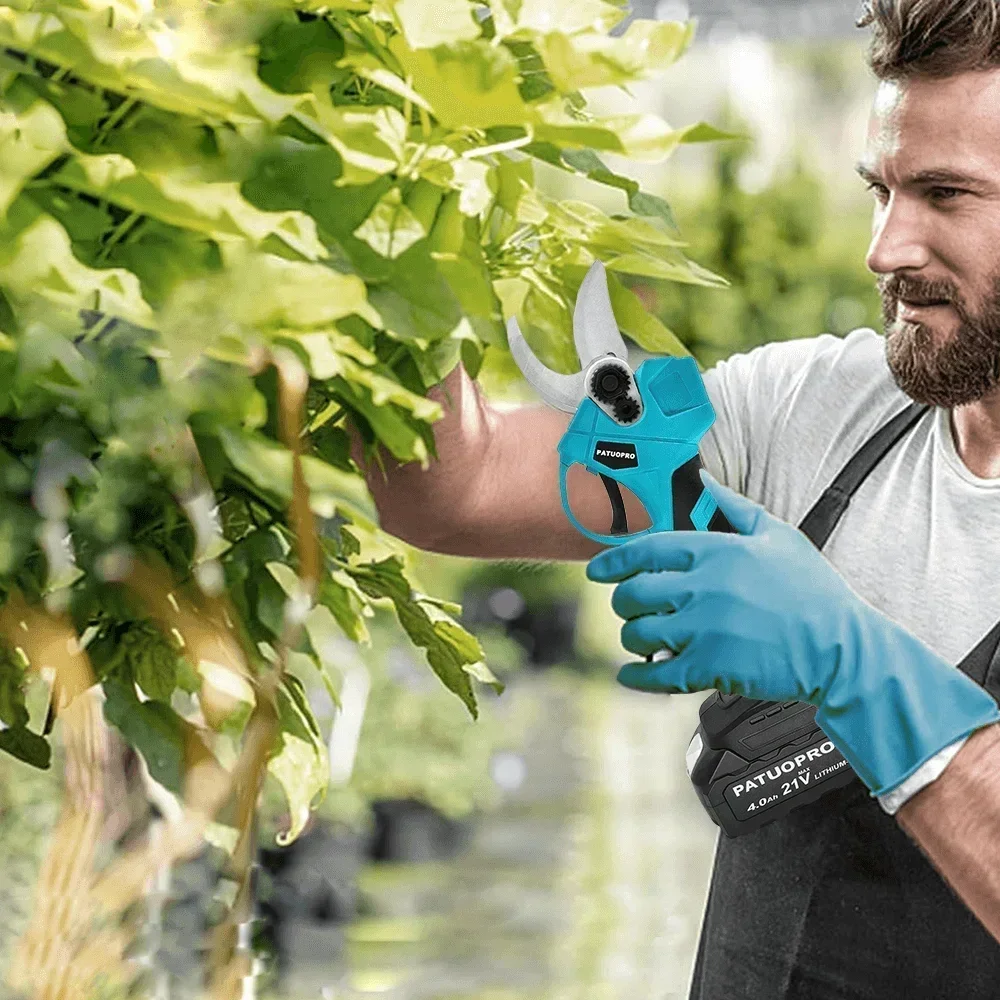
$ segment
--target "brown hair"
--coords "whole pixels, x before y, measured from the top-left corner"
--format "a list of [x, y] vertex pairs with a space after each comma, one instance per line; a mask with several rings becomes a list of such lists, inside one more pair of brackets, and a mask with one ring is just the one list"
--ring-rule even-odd
[[873, 35], [869, 51], [869, 65], [879, 80], [901, 79], [913, 76], [945, 77], [968, 71], [1000, 67], [1000, 7], [997, 0], [866, 0], [858, 27], [872, 27]]

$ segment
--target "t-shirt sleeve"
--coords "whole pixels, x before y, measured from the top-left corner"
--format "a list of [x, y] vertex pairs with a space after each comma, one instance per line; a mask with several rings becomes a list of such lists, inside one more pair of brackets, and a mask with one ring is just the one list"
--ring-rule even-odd
[[763, 456], [765, 442], [771, 439], [812, 359], [825, 345], [823, 341], [837, 339], [828, 334], [820, 337], [772, 343], [738, 354], [718, 363], [704, 374], [704, 381], [716, 415], [715, 423], [702, 440], [701, 455], [705, 467], [717, 480], [746, 495], [754, 466]]
[[706, 469], [721, 482], [765, 506], [779, 516], [790, 520], [799, 518], [851, 453], [900, 403], [901, 395], [886, 371], [883, 338], [871, 329], [858, 329], [842, 338], [831, 334], [764, 345], [718, 363], [703, 376], [717, 420], [701, 442], [701, 456]]

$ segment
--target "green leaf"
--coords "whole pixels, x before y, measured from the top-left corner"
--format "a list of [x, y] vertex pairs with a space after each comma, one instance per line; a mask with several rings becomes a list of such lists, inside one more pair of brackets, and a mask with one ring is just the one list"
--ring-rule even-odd
[[74, 242], [74, 252], [84, 262], [93, 266], [102, 263], [107, 266], [124, 268], [138, 277], [144, 299], [156, 310], [162, 310], [171, 295], [184, 282], [196, 281], [217, 274], [222, 265], [216, 242], [200, 233], [195, 233], [147, 219], [133, 236], [108, 248], [105, 242], [95, 242], [88, 257], [88, 248]]
[[508, 50], [479, 39], [431, 49], [413, 49], [400, 34], [389, 41], [389, 49], [433, 109], [436, 117], [442, 124], [454, 128], [476, 127], [487, 128], [498, 125], [520, 124], [534, 119], [534, 113], [524, 101], [518, 89], [518, 64]]
[[[297, 203], [306, 204], [323, 232], [349, 256], [351, 266], [368, 284], [368, 300], [377, 312], [370, 325], [390, 330], [396, 337], [434, 339], [449, 334], [461, 319], [461, 308], [430, 255], [431, 240], [419, 240], [395, 260], [383, 256], [353, 235], [393, 183], [389, 176], [364, 186], [334, 186], [337, 173], [333, 151], [290, 141], [283, 155], [262, 157], [252, 177], [243, 185], [247, 197], [258, 205], [276, 210]], [[299, 295], [308, 295], [308, 289], [302, 289]], [[457, 213], [457, 194], [454, 199]]]
[[368, 301], [365, 284], [357, 275], [340, 273], [322, 264], [287, 260], [271, 254], [247, 253], [243, 248], [227, 247], [224, 256], [228, 271], [223, 283], [210, 286], [211, 290], [225, 302], [233, 319], [253, 329], [299, 329], [324, 328], [354, 313], [375, 326], [381, 326], [381, 317]]
[[535, 39], [549, 75], [560, 91], [571, 93], [586, 87], [621, 86], [660, 73], [674, 63], [688, 46], [694, 34], [695, 22], [682, 23], [636, 19], [621, 36], [613, 37], [599, 31], [584, 31], [574, 34], [551, 30]]
[[659, 196], [638, 190], [629, 194], [628, 204], [631, 210], [637, 214], [661, 219], [666, 225], [673, 229], [677, 228], [675, 218], [668, 202]]
[[[482, 317], [499, 322], [501, 318], [499, 303], [492, 285], [488, 266], [470, 252], [452, 255], [437, 254], [436, 259], [440, 270], [452, 288], [466, 316]], [[453, 337], [461, 332], [457, 330], [452, 332]]]
[[470, 677], [470, 668], [481, 663], [484, 655], [478, 641], [435, 604], [421, 601], [419, 596], [413, 592], [403, 573], [403, 561], [398, 557], [390, 557], [379, 562], [351, 567], [347, 571], [356, 581], [362, 591], [372, 598], [387, 598], [392, 601], [399, 621], [415, 645], [425, 649], [431, 667], [449, 690], [458, 695], [474, 718], [479, 714]]
[[370, 605], [367, 597], [355, 580], [347, 571], [337, 569], [325, 576], [321, 583], [318, 601], [332, 613], [337, 624], [350, 640], [367, 645], [370, 644], [370, 635], [364, 620], [365, 613], [371, 615]]
[[683, 135], [681, 141], [685, 143], [694, 143], [731, 140], [748, 141], [753, 137], [746, 134], [726, 131], [704, 122], [699, 122], [691, 125], [682, 130]]
[[[502, 36], [510, 32], [548, 33], [557, 30], [571, 36], [585, 31], [609, 32], [624, 19], [625, 11], [618, 4], [604, 0], [536, 0], [532, 2], [511, 3], [506, 0], [499, 0], [490, 5], [497, 21], [498, 33]], [[516, 11], [512, 20], [510, 15]]]
[[296, 19], [280, 22], [259, 40], [258, 70], [261, 80], [281, 93], [295, 93], [310, 92], [314, 86], [330, 86], [337, 74], [337, 63], [346, 50], [343, 39], [327, 18], [318, 18], [304, 21]]
[[59, 113], [45, 101], [37, 100], [19, 113], [12, 110], [0, 111], [0, 218], [4, 215], [27, 181], [51, 163], [68, 148], [65, 127]]
[[668, 354], [676, 356], [686, 356], [689, 352], [677, 337], [661, 322], [649, 313], [635, 294], [624, 286], [610, 271], [607, 278], [613, 312], [620, 329], [646, 351], [656, 354]]
[[22, 726], [0, 729], [0, 749], [6, 752], [30, 765], [40, 769], [48, 769], [51, 761], [51, 749], [47, 739]]
[[372, 390], [366, 385], [339, 379], [332, 383], [339, 397], [364, 418], [388, 450], [401, 461], [420, 461], [424, 467], [429, 461], [429, 453], [421, 429], [421, 422], [407, 410], [393, 404], [383, 403], [379, 405], [374, 402]]
[[[536, 354], [548, 367], [561, 372], [573, 372], [579, 370], [579, 360], [573, 339], [571, 303], [554, 280], [542, 277], [529, 268], [524, 268], [521, 273], [525, 289], [518, 315], [523, 318], [525, 335], [536, 349]], [[510, 286], [501, 290], [500, 283], [495, 284], [501, 298], [510, 293]]]
[[384, 106], [372, 109], [333, 106], [325, 97], [316, 104], [315, 118], [297, 114], [295, 119], [330, 145], [340, 155], [341, 169], [337, 184], [341, 186], [366, 184], [378, 180], [398, 167], [405, 142], [406, 123], [395, 108]]
[[391, 5], [406, 40], [412, 49], [431, 49], [441, 45], [449, 45], [478, 38], [480, 30], [473, 17], [472, 8], [468, 0], [398, 0]]
[[595, 207], [584, 202], [572, 200], [563, 200], [549, 208], [548, 221], [564, 235], [579, 243], [583, 243], [597, 256], [606, 256], [610, 252], [620, 254], [632, 253], [637, 250], [644, 251], [658, 257], [675, 256], [674, 249], [683, 245], [679, 240], [643, 219], [635, 218], [611, 218]]
[[177, 652], [159, 632], [151, 627], [138, 625], [129, 630], [120, 640], [126, 646], [125, 655], [133, 677], [147, 697], [168, 703], [177, 683]]
[[658, 218], [672, 229], [676, 229], [676, 223], [670, 206], [663, 198], [640, 190], [638, 182], [610, 170], [591, 149], [561, 151], [561, 161], [572, 168], [576, 172], [596, 182], [622, 189], [626, 192], [629, 208], [638, 215]]
[[[261, 490], [264, 495], [275, 497], [280, 503], [288, 504], [292, 497], [292, 456], [290, 451], [261, 435], [223, 427], [218, 429], [217, 435], [226, 456], [237, 470]], [[302, 461], [304, 478], [310, 490], [310, 505], [314, 513], [321, 517], [333, 517], [341, 506], [363, 520], [372, 520], [377, 516], [364, 482], [359, 476], [345, 473], [312, 456], [303, 456]]]
[[6, 727], [25, 727], [30, 719], [25, 703], [23, 687], [24, 683], [24, 669], [13, 657], [4, 651], [0, 651], [0, 720]]
[[[286, 601], [285, 594], [277, 581], [259, 572], [254, 574], [251, 586], [256, 598], [253, 606], [257, 622], [267, 630], [272, 638], [277, 639], [283, 635], [285, 626], [285, 615]], [[292, 569], [282, 565], [283, 569], [294, 578], [298, 578]]]
[[142, 296], [140, 285], [135, 275], [121, 268], [98, 270], [84, 266], [73, 255], [68, 234], [54, 219], [40, 216], [13, 239], [6, 239], [0, 233], [0, 288], [15, 309], [30, 311], [43, 303], [55, 308], [76, 312], [82, 309], [102, 310], [129, 319], [141, 325], [148, 325], [152, 319], [152, 311]]
[[301, 591], [301, 582], [297, 573], [289, 566], [281, 562], [272, 561], [266, 564], [266, 568], [288, 598], [297, 597]]
[[60, 6], [57, 16], [39, 17], [33, 12], [0, 8], [0, 44], [16, 51], [30, 50], [37, 57], [70, 71], [97, 86], [119, 93], [127, 93], [156, 107], [170, 111], [238, 124], [257, 119], [277, 124], [297, 106], [296, 99], [272, 92], [257, 76], [254, 58], [238, 38], [225, 44], [204, 20], [204, 10], [193, 5], [184, 8], [184, 17], [173, 16], [170, 28], [160, 24], [160, 30], [122, 31], [109, 26], [105, 7], [90, 10]]
[[390, 259], [397, 258], [415, 243], [427, 236], [427, 230], [403, 202], [399, 188], [393, 187], [379, 200], [363, 223], [353, 232], [354, 236], [366, 243], [379, 254]]
[[102, 683], [105, 695], [104, 714], [107, 720], [119, 730], [128, 744], [141, 752], [152, 777], [170, 791], [180, 793], [183, 789], [185, 753], [185, 742], [193, 728], [166, 704], [159, 701], [140, 702], [131, 684], [117, 677], [111, 677]]
[[146, 172], [140, 169], [129, 159], [117, 153], [98, 156], [79, 155], [68, 161], [52, 177], [52, 182], [68, 189], [105, 199], [131, 211], [155, 218], [172, 225], [218, 238], [242, 236], [258, 247], [269, 237], [274, 237], [310, 261], [326, 256], [326, 249], [317, 238], [315, 220], [301, 211], [264, 212], [256, 208], [241, 195], [239, 182], [233, 181], [206, 182], [194, 179], [179, 171]]
[[433, 400], [409, 391], [393, 379], [371, 368], [358, 364], [346, 356], [342, 361], [342, 373], [346, 380], [369, 391], [372, 403], [376, 407], [382, 407], [387, 403], [392, 403], [411, 412], [416, 419], [424, 421], [436, 421], [444, 414], [440, 404]]
[[469, 674], [482, 683], [489, 685], [498, 695], [503, 693], [505, 689], [505, 685], [500, 681], [496, 677], [484, 661], [479, 663], [468, 664], [464, 668]]
[[538, 107], [544, 119], [535, 129], [536, 139], [571, 148], [588, 148], [616, 153], [635, 160], [659, 162], [667, 158], [681, 143], [694, 141], [687, 136], [699, 134], [697, 125], [674, 130], [656, 115], [643, 113], [596, 117], [585, 123], [579, 123], [566, 113], [562, 105], [550, 104]]
[[675, 260], [665, 260], [648, 254], [626, 253], [604, 261], [608, 270], [622, 272], [640, 276], [689, 284], [710, 285], [717, 287], [726, 287], [729, 282], [679, 255]]
[[313, 807], [325, 795], [329, 778], [329, 763], [327, 752], [300, 681], [286, 672], [276, 693], [281, 735], [280, 749], [268, 761], [268, 770], [277, 780], [284, 792], [289, 807], [289, 828], [277, 836], [278, 843], [283, 846], [295, 840], [306, 825]]
[[340, 61], [340, 66], [349, 68], [362, 77], [420, 108], [431, 112], [431, 107], [421, 94], [415, 90], [391, 69], [387, 68], [381, 60], [369, 51], [355, 48], [349, 51]]
[[354, 533], [349, 530], [347, 525], [341, 525], [339, 531], [339, 536], [344, 553], [349, 557], [361, 554], [361, 545]]

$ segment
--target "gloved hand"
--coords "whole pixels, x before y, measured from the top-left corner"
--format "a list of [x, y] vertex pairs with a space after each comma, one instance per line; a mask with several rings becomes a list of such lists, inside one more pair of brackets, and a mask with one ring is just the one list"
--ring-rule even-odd
[[937, 752], [966, 734], [1000, 719], [997, 703], [986, 691], [910, 633], [859, 597], [802, 532], [703, 474], [703, 479], [738, 534], [685, 531], [652, 533], [603, 551], [588, 563], [587, 577], [598, 582], [621, 581], [612, 593], [612, 608], [627, 621], [620, 632], [624, 648], [644, 656], [667, 647], [677, 654], [668, 660], [625, 665], [617, 676], [626, 687], [655, 692], [684, 692], [714, 688], [759, 699], [807, 701], [817, 706], [816, 720], [875, 796], [890, 792]]

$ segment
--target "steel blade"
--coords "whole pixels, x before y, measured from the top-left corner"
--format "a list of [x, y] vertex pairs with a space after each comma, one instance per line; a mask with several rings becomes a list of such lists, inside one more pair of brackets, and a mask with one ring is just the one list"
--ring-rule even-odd
[[603, 263], [598, 260], [589, 269], [581, 284], [576, 301], [573, 318], [574, 340], [582, 368], [586, 370], [592, 361], [610, 352], [623, 361], [628, 362], [628, 352], [613, 313], [608, 289], [606, 272]]
[[547, 368], [534, 354], [523, 337], [515, 318], [511, 317], [507, 323], [508, 340], [511, 353], [520, 370], [525, 378], [548, 404], [566, 412], [575, 413], [584, 396], [585, 371], [569, 375], [555, 372]]

